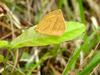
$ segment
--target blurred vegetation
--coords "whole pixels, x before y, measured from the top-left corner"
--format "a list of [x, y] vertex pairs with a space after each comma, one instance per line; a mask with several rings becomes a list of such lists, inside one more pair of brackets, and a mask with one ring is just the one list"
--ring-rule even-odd
[[[100, 0], [0, 0], [0, 40], [4, 40], [2, 41], [0, 41], [0, 47], [4, 47], [2, 48], [0, 48], [0, 74], [3, 75], [100, 75]], [[63, 13], [64, 17], [66, 21], [71, 21], [82, 22], [86, 27], [86, 32], [80, 36], [73, 40], [64, 42], [59, 44], [53, 44], [45, 46], [26, 47], [10, 50], [8, 46], [9, 42], [6, 42], [14, 39], [18, 36], [23, 32], [29, 28], [39, 23], [39, 22], [42, 18], [44, 16], [49, 12], [56, 9], [61, 9]], [[3, 41], [5, 40], [7, 40], [7, 41]], [[8, 47], [8, 49], [5, 48]]]

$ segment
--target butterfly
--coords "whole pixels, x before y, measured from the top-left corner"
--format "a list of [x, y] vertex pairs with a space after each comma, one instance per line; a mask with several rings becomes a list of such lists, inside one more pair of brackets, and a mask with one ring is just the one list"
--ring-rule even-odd
[[49, 35], [60, 36], [64, 33], [65, 29], [65, 27], [64, 18], [61, 10], [59, 9], [55, 10], [50, 12], [42, 18], [43, 19], [39, 22], [40, 23], [36, 25], [35, 30], [35, 31], [40, 33], [43, 34]]

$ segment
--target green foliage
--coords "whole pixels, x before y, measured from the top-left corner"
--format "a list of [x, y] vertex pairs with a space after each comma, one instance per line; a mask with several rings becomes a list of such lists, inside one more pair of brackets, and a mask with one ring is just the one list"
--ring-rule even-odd
[[85, 27], [84, 24], [78, 22], [74, 22], [70, 21], [72, 22], [68, 21], [70, 22], [66, 22], [66, 30], [62, 36], [51, 36], [40, 34], [34, 31], [35, 26], [30, 28], [24, 32], [18, 37], [11, 42], [11, 47], [14, 48], [18, 48], [26, 46], [40, 46], [52, 44], [58, 44], [62, 42], [67, 41], [74, 39], [80, 35], [85, 31]]
[[2, 55], [0, 55], [0, 63], [3, 62], [4, 58], [4, 56]]
[[80, 14], [81, 22], [86, 23], [85, 20], [84, 9], [83, 4], [83, 0], [78, 0], [79, 4]]
[[[76, 68], [77, 60], [79, 59], [81, 51], [85, 56], [89, 56], [87, 55], [91, 53], [90, 52], [92, 49], [94, 52], [93, 56], [88, 60], [87, 61], [85, 65], [80, 65], [84, 67], [82, 71], [76, 73], [78, 74], [75, 75], [89, 75], [98, 64], [100, 64], [100, 51], [98, 50], [99, 48], [100, 40], [100, 36], [99, 31], [100, 33], [100, 27], [98, 27], [98, 30], [95, 28], [92, 29], [93, 26], [91, 26], [92, 24], [86, 18], [90, 19], [91, 18], [84, 15], [84, 11], [85, 11], [91, 16], [92, 14], [95, 18], [99, 16], [97, 16], [93, 15], [94, 10], [91, 15], [91, 6], [90, 8], [89, 6], [90, 10], [83, 10], [88, 8], [86, 7], [84, 8], [83, 4], [83, 0], [77, 0], [79, 5], [78, 8], [79, 8], [78, 12], [74, 11], [77, 10], [77, 6], [73, 8], [73, 4], [77, 5], [74, 3], [72, 3], [74, 0], [73, 1], [67, 0], [59, 0], [55, 1], [52, 5], [52, 0], [51, 0], [51, 4], [49, 1], [43, 1], [38, 3], [40, 4], [37, 9], [38, 1], [38, 0], [31, 2], [21, 1], [19, 0], [14, 2], [13, 0], [0, 0], [7, 5], [14, 14], [17, 14], [15, 15], [19, 18], [22, 18], [18, 20], [24, 20], [25, 18], [25, 21], [29, 19], [33, 20], [31, 21], [33, 22], [29, 21], [29, 24], [37, 23], [43, 15], [47, 12], [49, 7], [51, 8], [48, 10], [52, 10], [52, 7], [48, 5], [50, 5], [55, 6], [57, 2], [58, 7], [56, 8], [60, 8], [63, 12], [65, 19], [70, 20], [75, 19], [76, 21], [76, 17], [79, 20], [79, 16], [74, 16], [77, 14], [80, 15], [80, 20], [83, 23], [76, 22], [68, 21], [70, 22], [65, 22], [66, 24], [66, 30], [63, 35], [59, 37], [57, 36], [51, 36], [45, 35], [35, 32], [34, 27], [35, 29], [35, 26], [31, 27], [23, 32], [22, 34], [13, 40], [9, 42], [4, 40], [0, 40], [0, 49], [2, 48], [1, 52], [2, 52], [3, 48], [14, 49], [13, 51], [10, 50], [7, 54], [4, 60], [4, 57], [1, 53], [0, 57], [0, 63], [4, 63], [4, 70], [2, 73], [2, 75], [32, 75], [33, 71], [40, 66], [41, 68], [43, 64], [44, 65], [47, 67], [49, 66], [43, 63], [45, 62], [43, 61], [50, 60], [53, 58], [56, 59], [57, 55], [62, 55], [62, 52], [66, 50], [67, 49], [61, 48], [60, 49], [60, 44], [63, 42], [72, 40], [78, 37], [83, 36], [80, 38], [82, 41], [80, 45], [80, 43], [78, 44], [79, 46], [74, 49], [74, 51], [70, 57], [68, 59], [67, 65], [63, 71], [62, 75], [68, 75], [68, 73], [74, 70], [78, 70], [78, 71], [80, 70]], [[30, 46], [38, 46], [51, 45], [49, 44], [54, 44], [52, 50], [47, 50], [47, 52], [43, 52], [43, 50], [41, 50], [38, 56], [39, 56], [39, 60], [37, 62], [34, 58], [30, 63], [29, 60], [33, 58], [32, 57], [33, 54], [31, 55], [29, 54], [33, 53], [32, 51], [35, 53], [35, 50], [30, 51], [31, 52], [27, 52], [26, 50], [24, 50], [20, 52], [18, 57], [21, 62], [25, 62], [24, 66], [20, 66], [20, 64], [19, 63], [15, 63], [12, 61], [16, 61], [17, 57], [14, 53], [12, 52], [17, 50], [13, 48], [18, 48]], [[81, 34], [86, 31], [85, 24], [88, 24], [90, 28], [88, 32], [84, 35]], [[27, 8], [28, 4], [32, 9], [32, 11], [27, 11], [28, 7]], [[33, 11], [34, 6], [35, 6], [35, 10]], [[84, 0], [84, 4], [88, 2], [85, 2]], [[27, 12], [30, 14], [29, 16], [27, 13]], [[70, 1], [71, 2], [71, 6], [70, 3]], [[6, 20], [9, 21], [9, 20], [10, 19]], [[43, 55], [40, 54], [43, 53]], [[55, 59], [54, 63], [56, 61]], [[83, 63], [85, 63], [84, 60]], [[32, 6], [31, 4], [32, 2]], [[74, 12], [75, 14], [73, 14]], [[26, 49], [25, 47], [24, 49]], [[20, 56], [21, 53], [21, 57]], [[51, 62], [50, 64], [52, 64]], [[52, 75], [51, 73], [50, 75]], [[87, 22], [89, 23], [86, 23]], [[80, 59], [81, 61], [81, 58]], [[12, 63], [9, 63], [10, 62]]]
[[40, 65], [45, 61], [48, 59], [55, 57], [63, 52], [65, 50], [60, 49], [60, 44], [56, 44], [54, 48], [51, 50], [47, 52], [42, 56], [38, 62], [34, 63], [30, 63], [26, 64], [26, 68], [29, 69], [30, 69], [27, 75], [31, 75], [32, 71]]
[[89, 75], [94, 68], [99, 64], [100, 64], [100, 51], [99, 51], [95, 52], [95, 53], [93, 57], [90, 61], [89, 64], [87, 64], [83, 70], [82, 69], [82, 73], [81, 71], [78, 75], [85, 75], [83, 74]]
[[25, 62], [29, 61], [30, 57], [31, 57], [28, 53], [24, 52], [23, 53], [20, 60], [23, 61], [27, 61]]
[[9, 44], [8, 41], [2, 40], [0, 40], [0, 48], [3, 48], [8, 47]]
[[77, 49], [76, 49], [73, 54], [71, 58], [69, 59], [68, 63], [63, 72], [62, 75], [68, 75], [69, 71], [73, 69], [74, 65], [76, 62], [80, 54], [81, 50], [81, 48]]
[[23, 74], [17, 71], [11, 72], [8, 71], [10, 70], [7, 70], [3, 71], [2, 75], [26, 75], [24, 74]]
[[[90, 53], [90, 50], [98, 43], [99, 39], [97, 39], [96, 34], [96, 30], [93, 35], [92, 33], [90, 36], [89, 35], [88, 37], [86, 33], [83, 38], [84, 42], [83, 45], [80, 45], [80, 48], [76, 48], [74, 52], [68, 62], [67, 65], [64, 70], [62, 75], [68, 75], [68, 72], [72, 70], [73, 70], [74, 64], [75, 64], [77, 60], [80, 55], [80, 52], [84, 52], [86, 55], [86, 53]], [[75, 68], [74, 67], [74, 69], [75, 69]]]

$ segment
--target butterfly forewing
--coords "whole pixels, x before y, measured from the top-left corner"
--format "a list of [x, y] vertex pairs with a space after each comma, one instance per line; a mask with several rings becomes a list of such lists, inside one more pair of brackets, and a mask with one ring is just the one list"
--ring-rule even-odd
[[52, 35], [59, 36], [63, 34], [65, 30], [64, 18], [63, 17], [61, 10], [57, 10], [53, 11], [49, 13], [44, 17], [43, 18], [36, 27], [35, 30], [40, 33], [48, 35]]
[[[36, 31], [44, 34], [48, 34], [48, 33], [52, 28], [55, 23], [57, 18], [53, 16], [51, 17], [50, 17], [44, 20], [44, 19], [37, 25], [36, 30]], [[50, 18], [50, 19], [49, 20], [49, 18]], [[54, 19], [51, 19], [52, 18]]]

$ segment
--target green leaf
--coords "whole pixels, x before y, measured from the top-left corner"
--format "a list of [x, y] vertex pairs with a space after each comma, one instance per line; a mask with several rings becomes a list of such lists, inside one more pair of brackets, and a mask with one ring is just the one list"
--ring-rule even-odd
[[88, 75], [89, 75], [92, 70], [98, 65], [100, 64], [100, 51], [97, 51], [94, 56], [89, 63], [90, 64], [86, 64], [88, 65], [82, 70], [83, 71], [78, 74], [79, 75], [85, 75], [83, 74]]
[[8, 47], [8, 43], [9, 45], [8, 41], [2, 40], [0, 40], [0, 48]]
[[65, 22], [66, 26], [66, 29], [63, 35], [61, 36], [53, 36], [45, 35], [35, 32], [34, 27], [35, 29], [35, 26], [30, 28], [24, 32], [18, 37], [11, 42], [11, 47], [14, 48], [18, 48], [26, 46], [40, 46], [52, 44], [58, 44], [62, 42], [67, 41], [74, 39], [79, 36], [85, 31], [85, 27], [84, 24], [78, 22], [74, 22], [70, 21], [71, 22]]
[[22, 56], [21, 57], [20, 61], [24, 61], [28, 62], [31, 56], [26, 52], [23, 52]]
[[2, 55], [0, 55], [0, 63], [3, 62], [4, 56]]
[[78, 58], [81, 51], [81, 48], [77, 49], [79, 48], [76, 48], [73, 54], [69, 60], [62, 74], [63, 75], [68, 75], [68, 72], [73, 69], [73, 67], [75, 64]]

